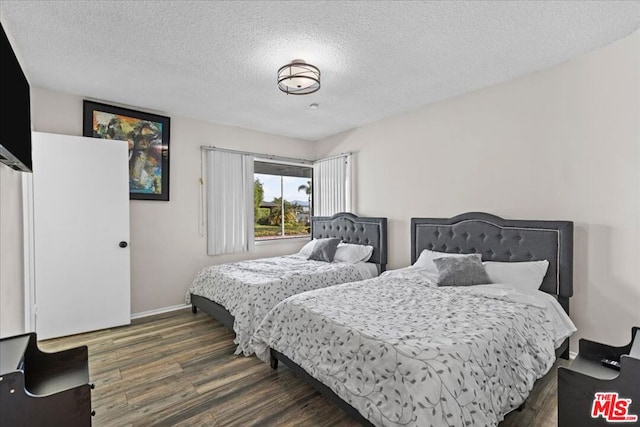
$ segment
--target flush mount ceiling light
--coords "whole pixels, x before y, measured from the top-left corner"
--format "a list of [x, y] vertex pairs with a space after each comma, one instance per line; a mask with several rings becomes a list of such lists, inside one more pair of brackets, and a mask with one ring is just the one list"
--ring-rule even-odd
[[316, 92], [320, 87], [320, 72], [318, 68], [300, 59], [295, 59], [288, 64], [280, 68], [277, 75], [278, 81], [278, 88], [287, 94], [300, 95], [310, 94]]

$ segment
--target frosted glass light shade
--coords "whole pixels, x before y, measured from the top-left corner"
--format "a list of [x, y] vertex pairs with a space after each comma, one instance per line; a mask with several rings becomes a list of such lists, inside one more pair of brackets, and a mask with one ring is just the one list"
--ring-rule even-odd
[[309, 94], [317, 91], [320, 87], [320, 72], [318, 68], [300, 59], [297, 59], [282, 67], [278, 71], [278, 88], [285, 93], [297, 95]]

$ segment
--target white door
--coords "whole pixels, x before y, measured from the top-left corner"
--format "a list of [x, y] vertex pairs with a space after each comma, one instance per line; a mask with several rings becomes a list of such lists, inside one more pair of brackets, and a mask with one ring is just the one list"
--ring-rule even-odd
[[39, 340], [101, 329], [130, 323], [130, 269], [129, 224], [128, 149], [127, 142], [34, 132], [32, 144], [33, 156], [33, 200], [35, 295], [35, 327]]

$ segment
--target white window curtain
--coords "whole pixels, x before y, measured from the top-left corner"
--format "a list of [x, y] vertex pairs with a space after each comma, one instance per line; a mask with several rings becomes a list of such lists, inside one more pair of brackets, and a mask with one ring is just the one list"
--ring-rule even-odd
[[254, 204], [253, 197], [254, 157], [249, 155], [209, 149], [206, 153], [206, 178], [205, 182], [207, 205], [207, 231], [208, 255], [215, 255], [239, 252], [246, 252], [252, 249], [254, 241]]
[[330, 216], [340, 212], [347, 212], [351, 211], [351, 154], [346, 154], [314, 162], [313, 183], [314, 216]]

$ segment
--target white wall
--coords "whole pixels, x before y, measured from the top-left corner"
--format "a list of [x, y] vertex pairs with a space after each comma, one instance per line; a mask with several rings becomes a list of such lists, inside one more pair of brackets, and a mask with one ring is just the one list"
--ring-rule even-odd
[[577, 350], [576, 341], [579, 336], [620, 345], [629, 342], [631, 326], [640, 324], [640, 31], [612, 45], [545, 71], [432, 105], [320, 141], [316, 153], [318, 157], [348, 151], [357, 151], [357, 210], [360, 215], [388, 216], [389, 220], [389, 268], [403, 267], [410, 263], [409, 221], [412, 216], [447, 217], [468, 211], [486, 211], [506, 218], [521, 219], [571, 220], [575, 222], [574, 285], [571, 314], [579, 330], [572, 340], [572, 350]]
[[0, 164], [0, 337], [9, 336], [24, 333], [24, 298], [23, 275], [23, 228], [22, 213], [23, 209], [22, 200], [22, 173], [13, 170], [4, 164]]
[[[186, 290], [198, 271], [204, 266], [243, 259], [278, 255], [295, 252], [304, 242], [278, 242], [256, 246], [255, 252], [220, 256], [206, 256], [206, 238], [199, 233], [200, 157], [200, 145], [206, 145], [300, 158], [311, 158], [314, 150], [313, 145], [307, 142], [178, 116], [163, 112], [156, 113], [171, 116], [170, 155], [170, 202], [131, 200], [131, 227], [132, 313], [140, 313], [177, 305], [183, 304]], [[32, 120], [35, 131], [76, 135], [82, 135], [82, 97], [55, 92], [40, 88], [32, 88]], [[72, 158], [70, 164], [65, 167], [72, 167]]]

